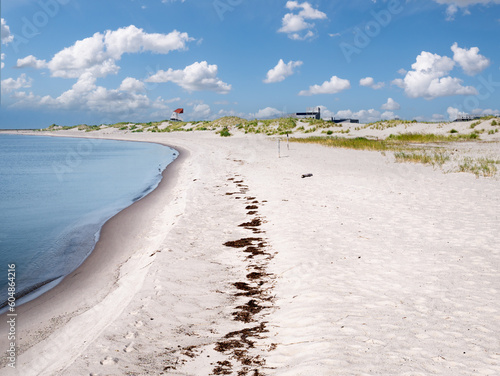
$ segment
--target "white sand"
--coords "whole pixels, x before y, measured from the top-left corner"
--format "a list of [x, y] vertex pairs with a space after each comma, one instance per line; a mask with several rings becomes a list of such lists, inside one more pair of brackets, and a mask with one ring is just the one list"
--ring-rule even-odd
[[[16, 370], [0, 369], [1, 375], [209, 375], [231, 369], [230, 374], [273, 375], [500, 375], [500, 246], [497, 233], [499, 227], [500, 187], [498, 178], [476, 178], [473, 174], [443, 172], [422, 165], [393, 163], [392, 157], [373, 152], [332, 149], [313, 145], [291, 144], [289, 150], [282, 144], [282, 158], [278, 158], [276, 143], [261, 136], [237, 136], [223, 139], [211, 133], [129, 134], [102, 131], [89, 133], [64, 130], [55, 134], [164, 142], [185, 149], [160, 188], [106, 224], [99, 247], [82, 266], [52, 291], [18, 309], [21, 352]], [[255, 255], [249, 259], [248, 247], [232, 248], [223, 243], [254, 237]], [[245, 311], [245, 307], [259, 307], [247, 323], [233, 319]], [[263, 225], [256, 227], [238, 227], [258, 217]], [[486, 144], [489, 153], [498, 149], [498, 144]], [[263, 272], [263, 276], [251, 280], [249, 273]], [[6, 335], [0, 335], [0, 347], [5, 349]], [[301, 179], [303, 173], [313, 173], [313, 177]], [[0, 323], [1, 333], [6, 333], [5, 323]], [[244, 288], [254, 288], [247, 297]]]

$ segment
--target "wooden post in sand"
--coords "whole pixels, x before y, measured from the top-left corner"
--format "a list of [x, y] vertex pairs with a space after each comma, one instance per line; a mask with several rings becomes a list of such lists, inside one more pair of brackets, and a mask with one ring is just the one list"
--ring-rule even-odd
[[280, 140], [278, 137], [278, 158], [280, 158]]

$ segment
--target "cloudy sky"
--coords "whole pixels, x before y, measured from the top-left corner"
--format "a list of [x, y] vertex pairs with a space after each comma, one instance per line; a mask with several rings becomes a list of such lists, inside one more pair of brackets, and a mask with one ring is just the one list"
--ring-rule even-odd
[[357, 117], [366, 122], [397, 117], [433, 121], [453, 119], [459, 112], [479, 114], [500, 113], [500, 0], [313, 0], [307, 1], [253, 0], [1, 0], [1, 95], [0, 128], [45, 127], [53, 123], [64, 125], [109, 123], [121, 121], [154, 121], [169, 118], [172, 111], [180, 106], [185, 109], [185, 120], [212, 119], [227, 115], [235, 115], [247, 118], [266, 118], [303, 110], [307, 107], [321, 106], [324, 117]]

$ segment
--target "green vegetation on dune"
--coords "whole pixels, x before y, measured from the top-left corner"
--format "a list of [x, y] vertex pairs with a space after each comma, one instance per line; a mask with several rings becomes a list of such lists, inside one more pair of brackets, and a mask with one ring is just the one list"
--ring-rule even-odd
[[109, 127], [122, 129], [123, 128], [127, 125], [131, 123], [129, 122], [120, 122], [118, 123], [106, 125]]
[[[299, 119], [288, 117], [260, 120], [248, 120], [234, 116], [226, 116], [213, 121], [183, 122], [178, 122], [167, 120], [139, 123], [121, 122], [108, 125], [91, 125], [83, 124], [67, 127], [63, 127], [53, 124], [44, 130], [51, 131], [74, 129], [89, 132], [107, 128], [115, 128], [121, 131], [137, 133], [144, 132], [160, 133], [173, 132], [210, 131], [224, 137], [230, 137], [236, 132], [259, 134], [270, 136], [291, 135], [290, 141], [300, 143], [313, 143], [331, 147], [352, 149], [357, 150], [378, 151], [385, 155], [393, 155], [396, 162], [419, 163], [451, 171], [473, 173], [477, 176], [494, 176], [497, 172], [500, 161], [484, 158], [468, 158], [461, 159], [452, 151], [446, 151], [445, 144], [452, 143], [480, 140], [480, 134], [494, 135], [500, 131], [498, 127], [500, 120], [496, 117], [486, 117], [469, 125], [472, 133], [459, 133], [456, 129], [452, 129], [445, 134], [423, 133], [414, 133], [390, 134], [387, 138], [383, 139], [360, 137], [343, 137], [339, 135], [355, 133], [366, 129], [383, 130], [403, 125], [406, 130], [417, 121], [393, 120], [387, 120], [369, 124], [360, 124], [356, 126], [334, 123], [330, 121], [313, 119]], [[294, 134], [308, 134], [317, 132], [326, 136], [293, 137]], [[445, 124], [439, 123], [435, 129], [442, 129]], [[489, 129], [477, 126], [482, 124], [487, 126], [491, 125]], [[492, 121], [483, 124], [486, 119]]]
[[442, 166], [448, 161], [450, 160], [450, 156], [445, 152], [440, 151], [428, 152], [424, 150], [420, 150], [416, 151], [399, 151], [394, 153], [397, 162], [409, 162], [426, 164]]
[[351, 138], [337, 137], [331, 137], [317, 136], [305, 138], [292, 138], [290, 141], [302, 143], [315, 143], [333, 147], [347, 148], [361, 150], [397, 150], [403, 148], [407, 145], [425, 143], [431, 143], [454, 142], [477, 139], [478, 135], [474, 133], [463, 135], [441, 135], [418, 133], [406, 133], [397, 135], [391, 135], [384, 140], [373, 139], [369, 139], [362, 137]]
[[381, 121], [370, 123], [364, 126], [364, 128], [367, 128], [379, 130], [384, 130], [384, 129], [396, 127], [402, 124], [408, 125], [417, 123], [416, 119], [411, 121], [405, 120], [381, 120]]
[[497, 116], [493, 115], [489, 115], [485, 116], [483, 116], [479, 119], [483, 121], [484, 121], [497, 118]]
[[229, 128], [225, 127], [220, 131], [217, 133], [219, 133], [221, 137], [230, 137], [231, 135], [231, 134], [228, 129]]
[[245, 133], [250, 133], [272, 135], [283, 134], [291, 134], [295, 131], [297, 126], [296, 119], [290, 118], [279, 118], [277, 119], [255, 120], [249, 121], [245, 121], [240, 124], [238, 128]]
[[[473, 140], [478, 138], [478, 134], [474, 132], [469, 134], [442, 135], [431, 134], [421, 133], [405, 133], [397, 135], [390, 135], [386, 140], [392, 141], [396, 141], [410, 143], [431, 143], [450, 142], [454, 142], [468, 140]], [[453, 133], [459, 133], [457, 132], [450, 132]]]
[[361, 137], [353, 138], [333, 137], [329, 137], [313, 136], [315, 137], [301, 138], [292, 138], [289, 140], [293, 142], [304, 143], [313, 143], [320, 144], [325, 146], [341, 148], [346, 148], [360, 150], [370, 150], [385, 151], [390, 149], [389, 145], [386, 141], [382, 140], [374, 140]]
[[[248, 120], [235, 116], [226, 116], [212, 121], [204, 120], [205, 121], [178, 122], [167, 120], [154, 121], [141, 123], [120, 122], [113, 124], [106, 124], [105, 127], [133, 131], [141, 127], [144, 132], [162, 133], [167, 132], [200, 131], [210, 131], [219, 132], [225, 128], [229, 131], [236, 129], [244, 133], [262, 134], [272, 136], [299, 133], [308, 133], [319, 132], [330, 135], [335, 134], [345, 134], [366, 129], [383, 130], [403, 125], [405, 129], [418, 122], [414, 120], [385, 120], [353, 127], [345, 124], [339, 124], [323, 119], [300, 119], [289, 117], [259, 120]], [[398, 136], [392, 136], [393, 140], [424, 143], [433, 142], [447, 142], [478, 138], [478, 134], [485, 130], [475, 130], [472, 134], [462, 135], [453, 128], [450, 134], [456, 134], [455, 138], [438, 135], [426, 135], [414, 133]], [[54, 124], [44, 130], [48, 131], [63, 130], [76, 128], [89, 132], [101, 129], [103, 125], [90, 125], [84, 124], [68, 127], [61, 127]], [[485, 120], [493, 119], [490, 124], [494, 126], [499, 125], [498, 119], [493, 116], [483, 118], [469, 126], [473, 129]], [[439, 124], [436, 128], [442, 128], [443, 124]]]
[[233, 116], [226, 116], [213, 121], [209, 122], [206, 126], [210, 128], [222, 128], [226, 127], [227, 128], [236, 127], [243, 123], [247, 122], [248, 121], [244, 119], [239, 117]]
[[490, 177], [495, 176], [498, 170], [496, 165], [500, 164], [500, 160], [495, 160], [488, 158], [483, 158], [485, 157], [475, 159], [470, 157], [465, 157], [458, 167], [458, 172], [467, 172], [474, 173], [477, 177], [481, 176]]
[[56, 124], [53, 124], [48, 127], [44, 129], [41, 129], [41, 131], [43, 130], [47, 131], [51, 131], [66, 130], [73, 129], [79, 126], [60, 126]]
[[[300, 143], [314, 143], [330, 147], [345, 148], [357, 150], [380, 151], [384, 155], [388, 152], [393, 152], [396, 162], [403, 162], [420, 163], [441, 168], [448, 162], [452, 160], [452, 155], [441, 147], [434, 147], [430, 150], [424, 148], [418, 144], [462, 142], [469, 140], [477, 140], [478, 134], [473, 132], [469, 134], [439, 135], [431, 134], [411, 133], [396, 135], [390, 135], [386, 140], [370, 139], [361, 137], [353, 138], [331, 137], [323, 137], [291, 138], [290, 141]], [[500, 161], [484, 158], [465, 158], [463, 162], [459, 164], [458, 168], [452, 171], [473, 173], [477, 176], [495, 176], [498, 170], [496, 165], [500, 163]]]
[[[334, 126], [341, 127], [342, 127], [342, 124], [337, 124], [331, 121], [326, 120], [322, 119], [317, 119], [311, 118], [309, 119], [301, 119], [304, 120], [302, 121], [307, 123], [311, 126], [313, 126], [317, 128], [329, 128]], [[298, 120], [296, 119], [292, 119], [293, 121]]]
[[81, 125], [77, 126], [78, 130], [82, 130], [86, 132], [90, 132], [99, 130], [100, 129], [100, 125], [90, 125], [83, 124]]

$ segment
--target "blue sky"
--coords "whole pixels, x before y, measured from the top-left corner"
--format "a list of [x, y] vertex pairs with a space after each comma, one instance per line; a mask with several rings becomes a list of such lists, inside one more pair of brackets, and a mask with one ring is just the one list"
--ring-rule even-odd
[[228, 115], [250, 118], [266, 118], [303, 110], [307, 107], [321, 106], [324, 117], [356, 117], [365, 122], [393, 118], [439, 121], [452, 119], [460, 112], [480, 114], [500, 114], [500, 0], [354, 0], [348, 1], [196, 0], [1, 0], [1, 50], [2, 54], [0, 128], [45, 127], [53, 123], [62, 125], [111, 123], [121, 121], [154, 121], [168, 118], [175, 108], [184, 107], [184, 120], [212, 119]]

